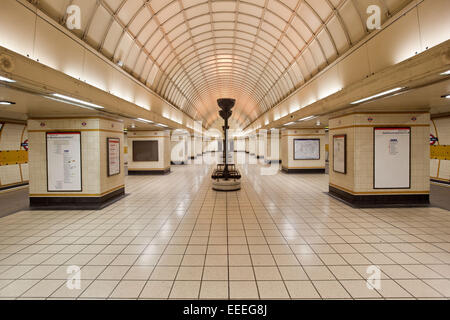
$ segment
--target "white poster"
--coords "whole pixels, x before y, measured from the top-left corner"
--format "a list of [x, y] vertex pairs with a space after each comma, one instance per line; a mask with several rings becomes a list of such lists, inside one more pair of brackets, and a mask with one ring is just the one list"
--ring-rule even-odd
[[61, 132], [59, 133], [47, 133], [47, 168], [48, 190], [50, 192], [61, 191], [73, 192], [78, 191], [78, 192], [82, 191], [81, 170], [81, 134], [78, 132]]
[[411, 128], [375, 128], [374, 136], [375, 134], [374, 179], [374, 189], [401, 189], [410, 188], [410, 140]]
[[333, 139], [333, 168], [335, 172], [346, 174], [346, 136], [344, 135], [340, 135], [338, 136], [334, 136]]
[[295, 139], [294, 142], [294, 160], [320, 160], [320, 139]]
[[107, 140], [108, 156], [108, 176], [112, 176], [120, 174], [120, 139], [118, 138], [108, 138]]

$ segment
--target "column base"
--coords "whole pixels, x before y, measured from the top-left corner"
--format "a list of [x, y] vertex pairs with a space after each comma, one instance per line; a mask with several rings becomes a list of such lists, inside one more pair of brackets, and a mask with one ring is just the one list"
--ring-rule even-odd
[[147, 169], [149, 170], [141, 169], [143, 170], [135, 169], [129, 169], [128, 171], [128, 175], [163, 175], [167, 174], [171, 172], [171, 169], [169, 168], [165, 168], [167, 169], [157, 169], [153, 170]]
[[266, 160], [265, 163], [268, 164], [280, 164], [283, 162], [280, 160]]
[[300, 173], [309, 174], [324, 174], [325, 172], [325, 168], [310, 168], [312, 169], [306, 168], [287, 168], [283, 167], [282, 170], [284, 172], [290, 174], [296, 174]]
[[184, 165], [187, 163], [184, 161], [171, 161], [171, 165]]
[[329, 195], [355, 208], [384, 208], [407, 207], [426, 207], [430, 205], [430, 198], [429, 194], [407, 194], [397, 195], [399, 194], [391, 195], [355, 195], [329, 185]]
[[112, 204], [126, 196], [124, 187], [121, 188], [103, 196], [99, 197], [69, 197], [30, 197], [30, 209], [35, 210], [99, 210], [104, 208]]

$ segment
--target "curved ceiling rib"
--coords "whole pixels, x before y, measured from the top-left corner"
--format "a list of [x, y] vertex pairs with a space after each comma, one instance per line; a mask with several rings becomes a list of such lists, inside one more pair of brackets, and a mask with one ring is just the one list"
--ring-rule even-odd
[[382, 9], [382, 22], [412, 0], [202, 0], [99, 0], [95, 1], [75, 0], [40, 0], [37, 6], [58, 21], [65, 25], [67, 5], [78, 5], [82, 13], [82, 28], [72, 32], [145, 84], [157, 93], [196, 120], [203, 120], [206, 127], [211, 126], [218, 118], [216, 99], [229, 95], [237, 100], [233, 121], [243, 128], [279, 102], [348, 50], [369, 32], [365, 27], [366, 8], [373, 3]]

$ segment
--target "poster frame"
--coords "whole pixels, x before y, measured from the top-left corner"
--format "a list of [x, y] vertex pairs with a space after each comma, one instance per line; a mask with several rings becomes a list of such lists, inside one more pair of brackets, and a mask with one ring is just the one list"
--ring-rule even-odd
[[[338, 134], [333, 136], [333, 172], [334, 172], [346, 175], [347, 173], [347, 134]], [[334, 153], [335, 139], [337, 138], [344, 138], [344, 172], [339, 171], [335, 169], [335, 151]]]
[[[121, 139], [119, 138], [111, 137], [107, 137], [107, 176], [110, 177], [118, 175], [122, 174], [121, 173]], [[119, 169], [118, 173], [112, 174], [111, 175], [110, 168], [110, 153], [109, 144], [110, 140], [118, 140], [119, 142]]]
[[[411, 156], [412, 150], [411, 151], [412, 143], [412, 129], [411, 127], [401, 126], [391, 126], [387, 127], [374, 127], [373, 130], [373, 189], [378, 190], [406, 190], [411, 189], [411, 176], [412, 170], [411, 166], [412, 166]], [[390, 129], [396, 129], [394, 130], [403, 129], [408, 129], [409, 131], [409, 186], [407, 187], [391, 187], [385, 188], [381, 187], [376, 187], [376, 151], [376, 134], [375, 134], [377, 130], [387, 130]]]
[[[68, 192], [69, 193], [83, 192], [83, 170], [82, 166], [83, 162], [82, 145], [82, 136], [81, 131], [47, 131], [46, 134], [46, 168], [47, 188], [47, 192], [50, 193]], [[78, 134], [80, 137], [80, 141], [79, 145], [80, 151], [80, 190], [57, 190], [51, 191], [49, 188], [49, 177], [48, 172], [49, 174], [48, 165], [48, 138], [49, 134]]]
[[[321, 159], [321, 143], [320, 138], [306, 138], [304, 139], [294, 139], [293, 142], [293, 160], [298, 161], [317, 161]], [[319, 157], [317, 158], [301, 159], [297, 159], [295, 156], [296, 152], [295, 151], [295, 145], [296, 141], [318, 141], [319, 143]]]

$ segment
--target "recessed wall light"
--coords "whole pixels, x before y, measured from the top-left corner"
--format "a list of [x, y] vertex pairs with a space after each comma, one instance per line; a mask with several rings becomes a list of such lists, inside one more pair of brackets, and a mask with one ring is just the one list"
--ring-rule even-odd
[[16, 82], [17, 81], [1, 76], [0, 77], [0, 81], [12, 83]]
[[98, 105], [93, 103], [82, 100], [67, 96], [61, 94], [53, 93], [52, 96], [60, 99], [86, 106], [99, 109], [103, 109], [104, 107]]
[[382, 92], [378, 94], [353, 102], [350, 104], [358, 104], [374, 99], [391, 94], [399, 91], [405, 88], [401, 87], [398, 87], [387, 91]]
[[441, 96], [443, 98], [450, 99], [450, 94], [445, 95]]
[[15, 102], [7, 101], [0, 101], [0, 105], [15, 105], [16, 103]]

